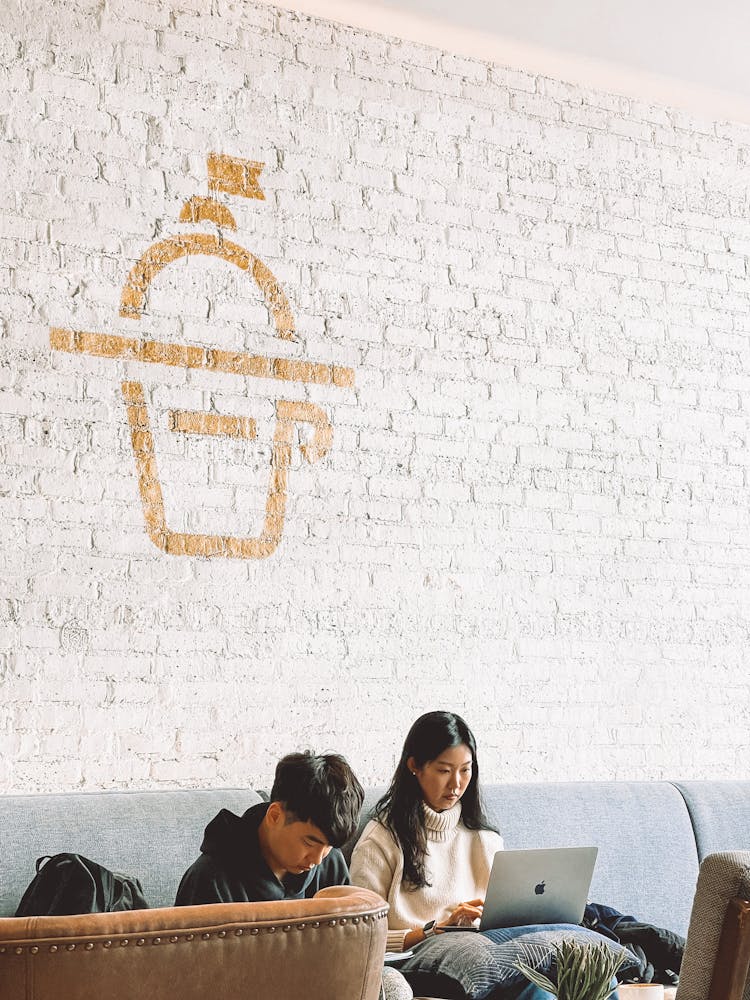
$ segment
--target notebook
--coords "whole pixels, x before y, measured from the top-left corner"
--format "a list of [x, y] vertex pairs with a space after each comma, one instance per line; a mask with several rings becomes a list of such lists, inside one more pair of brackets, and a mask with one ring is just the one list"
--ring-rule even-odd
[[568, 923], [579, 924], [583, 916], [598, 851], [596, 847], [500, 851], [495, 854], [480, 925], [471, 927], [443, 927], [443, 931], [466, 930], [482, 931], [496, 928], [537, 924]]

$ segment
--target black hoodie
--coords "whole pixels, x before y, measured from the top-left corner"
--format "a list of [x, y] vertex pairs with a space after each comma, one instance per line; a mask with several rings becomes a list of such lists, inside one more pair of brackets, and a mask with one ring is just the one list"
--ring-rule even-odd
[[240, 817], [225, 809], [221, 810], [206, 827], [199, 857], [184, 874], [177, 893], [176, 905], [310, 898], [320, 889], [334, 885], [348, 885], [350, 881], [348, 869], [340, 850], [334, 847], [320, 865], [300, 874], [288, 873], [281, 882], [269, 868], [260, 850], [258, 830], [268, 808], [269, 803], [259, 803], [250, 808]]

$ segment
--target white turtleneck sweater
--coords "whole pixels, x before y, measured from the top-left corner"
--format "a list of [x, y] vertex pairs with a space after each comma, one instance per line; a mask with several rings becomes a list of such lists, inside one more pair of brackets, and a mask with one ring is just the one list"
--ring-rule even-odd
[[495, 852], [503, 849], [503, 839], [493, 831], [469, 831], [461, 821], [461, 803], [457, 802], [451, 809], [439, 813], [424, 805], [427, 846], [425, 867], [428, 885], [413, 891], [403, 881], [403, 854], [397, 841], [382, 823], [372, 820], [367, 824], [353, 852], [350, 867], [352, 884], [370, 889], [380, 894], [389, 903], [387, 947], [388, 951], [403, 951], [405, 934], [434, 918], [439, 922], [444, 921], [459, 903], [478, 898], [484, 898]]

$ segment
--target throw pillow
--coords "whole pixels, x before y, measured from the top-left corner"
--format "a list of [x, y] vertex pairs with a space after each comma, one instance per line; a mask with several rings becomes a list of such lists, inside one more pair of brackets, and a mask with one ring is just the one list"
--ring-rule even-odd
[[[603, 943], [617, 955], [624, 951], [622, 946], [599, 934], [576, 925], [537, 925], [499, 929], [482, 933], [439, 934], [416, 947], [413, 956], [398, 967], [417, 993], [433, 982], [432, 989], [441, 988], [440, 996], [470, 1000], [483, 1000], [498, 986], [504, 987], [527, 982], [515, 963], [521, 960], [547, 976], [553, 971], [554, 947], [564, 939], [573, 938], [582, 942]], [[637, 964], [633, 955], [626, 951], [626, 962], [621, 971], [624, 975]]]

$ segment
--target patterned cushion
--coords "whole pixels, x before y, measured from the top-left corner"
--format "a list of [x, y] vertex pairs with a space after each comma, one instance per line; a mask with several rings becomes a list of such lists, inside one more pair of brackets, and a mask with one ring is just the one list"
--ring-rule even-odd
[[515, 964], [520, 960], [546, 975], [552, 971], [555, 945], [566, 939], [574, 938], [585, 943], [603, 943], [616, 954], [626, 953], [624, 972], [637, 966], [634, 957], [618, 944], [603, 936], [575, 925], [551, 925], [543, 927], [537, 926], [501, 929], [480, 933], [442, 934], [432, 938], [416, 948], [413, 956], [400, 965], [400, 970], [407, 978], [416, 992], [441, 991], [438, 995], [479, 1000], [489, 995], [496, 986], [508, 986], [527, 981]]

